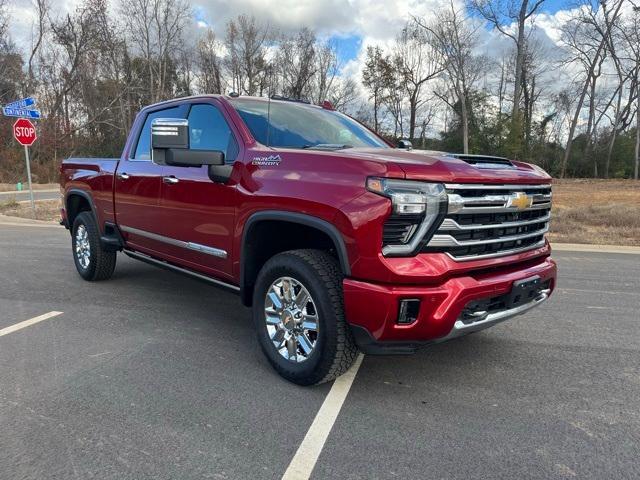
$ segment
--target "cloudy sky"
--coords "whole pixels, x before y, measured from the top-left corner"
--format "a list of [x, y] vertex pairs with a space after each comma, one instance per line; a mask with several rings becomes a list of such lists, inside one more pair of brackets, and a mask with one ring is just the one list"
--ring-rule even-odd
[[[338, 47], [342, 63], [347, 72], [357, 70], [359, 58], [369, 44], [388, 44], [397, 34], [410, 15], [428, 17], [433, 10], [447, 0], [232, 0], [192, 0], [195, 24], [203, 28], [210, 25], [216, 32], [223, 32], [225, 23], [231, 18], [241, 14], [251, 14], [265, 23], [285, 31], [292, 31], [304, 26], [312, 28], [322, 37], [331, 39]], [[19, 46], [28, 46], [34, 16], [34, 10], [30, 0], [10, 0], [10, 9], [12, 17], [12, 37]], [[558, 40], [557, 27], [567, 15], [573, 0], [546, 0], [543, 10], [538, 19], [543, 35], [553, 42]], [[489, 55], [496, 49], [505, 48], [504, 39], [487, 31], [483, 33], [484, 47]], [[51, 0], [53, 5], [52, 11], [62, 13], [73, 10], [79, 0]], [[462, 6], [462, 0], [454, 0]]]
[[[427, 19], [433, 11], [451, 0], [209, 0], [192, 0], [194, 28], [189, 31], [193, 42], [200, 31], [210, 27], [221, 38], [224, 33], [224, 26], [228, 20], [241, 14], [250, 14], [265, 24], [282, 31], [295, 31], [304, 26], [311, 28], [323, 39], [328, 39], [336, 46], [339, 54], [342, 76], [360, 80], [367, 45], [388, 47], [411, 15], [420, 16]], [[559, 55], [560, 26], [569, 18], [571, 9], [581, 0], [546, 0], [540, 13], [536, 18], [535, 37], [547, 60]], [[12, 27], [10, 32], [15, 43], [25, 51], [29, 48], [32, 28], [35, 18], [35, 10], [31, 0], [9, 0]], [[480, 39], [477, 53], [492, 58], [502, 58], [505, 50], [513, 48], [512, 41], [485, 26], [478, 30]], [[550, 69], [539, 79], [551, 89], [559, 89], [570, 81], [570, 72]], [[53, 15], [62, 15], [75, 9], [80, 0], [51, 0]], [[463, 9], [465, 0], [453, 0], [459, 8]], [[110, 0], [114, 11], [119, 0]], [[492, 82], [490, 74], [485, 77], [485, 82]]]

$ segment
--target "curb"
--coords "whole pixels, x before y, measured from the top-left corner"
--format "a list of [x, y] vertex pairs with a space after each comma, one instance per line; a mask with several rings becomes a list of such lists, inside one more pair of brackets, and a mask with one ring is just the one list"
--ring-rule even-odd
[[[27, 189], [20, 191], [8, 191], [0, 192], [0, 196], [4, 195], [9, 196], [14, 195], [18, 195], [27, 194], [28, 196], [29, 190]], [[33, 191], [34, 195], [38, 193], [55, 193], [61, 191], [58, 189], [34, 189]]]
[[583, 244], [561, 243], [557, 243], [551, 242], [552, 251], [567, 251], [574, 252], [599, 253], [635, 254], [640, 255], [640, 247], [630, 246], [602, 245]]
[[60, 227], [59, 223], [55, 221], [46, 221], [9, 216], [0, 214], [0, 225], [15, 226], [38, 227]]

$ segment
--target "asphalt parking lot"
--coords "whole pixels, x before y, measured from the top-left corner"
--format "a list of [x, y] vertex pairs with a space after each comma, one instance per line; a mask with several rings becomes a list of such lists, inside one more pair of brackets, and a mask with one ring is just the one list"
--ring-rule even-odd
[[[181, 479], [202, 478], [233, 479], [282, 478], [332, 386], [301, 388], [283, 381], [263, 360], [251, 327], [249, 313], [233, 294], [120, 256], [113, 280], [95, 285], [81, 280], [73, 267], [68, 233], [61, 227], [0, 226], [0, 330], [50, 311], [62, 314], [0, 337], [0, 479]], [[571, 478], [640, 479], [640, 255], [556, 252], [561, 281], [554, 297], [539, 309], [487, 331], [431, 348], [409, 357], [365, 357], [314, 468], [311, 478], [370, 479]]]

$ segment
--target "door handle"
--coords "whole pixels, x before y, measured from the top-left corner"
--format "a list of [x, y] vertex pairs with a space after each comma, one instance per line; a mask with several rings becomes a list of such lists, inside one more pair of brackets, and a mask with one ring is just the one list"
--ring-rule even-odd
[[129, 176], [127, 173], [123, 172], [124, 173], [120, 173], [117, 175], [118, 179], [122, 180], [126, 180], [130, 178], [130, 174]]
[[163, 182], [166, 184], [171, 185], [179, 183], [179, 179], [173, 176], [167, 176], [163, 177]]

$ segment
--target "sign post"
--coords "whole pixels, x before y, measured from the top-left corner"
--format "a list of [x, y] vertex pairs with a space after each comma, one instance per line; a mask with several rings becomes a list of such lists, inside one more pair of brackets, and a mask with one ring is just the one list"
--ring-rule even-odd
[[13, 127], [14, 138], [24, 147], [29, 190], [31, 207], [34, 219], [36, 215], [34, 198], [33, 193], [31, 176], [29, 152], [29, 147], [34, 143], [37, 138], [35, 127], [28, 119], [20, 118], [15, 123]]
[[[13, 133], [15, 138], [24, 148], [30, 200], [33, 216], [35, 218], [36, 214], [31, 175], [29, 152], [29, 148], [35, 141], [37, 137], [35, 128], [32, 122], [26, 118], [38, 119], [41, 118], [41, 112], [35, 108], [36, 101], [32, 96], [6, 104], [2, 109], [3, 116], [20, 117], [15, 123], [13, 127]], [[21, 190], [21, 183], [19, 183], [18, 190]]]

